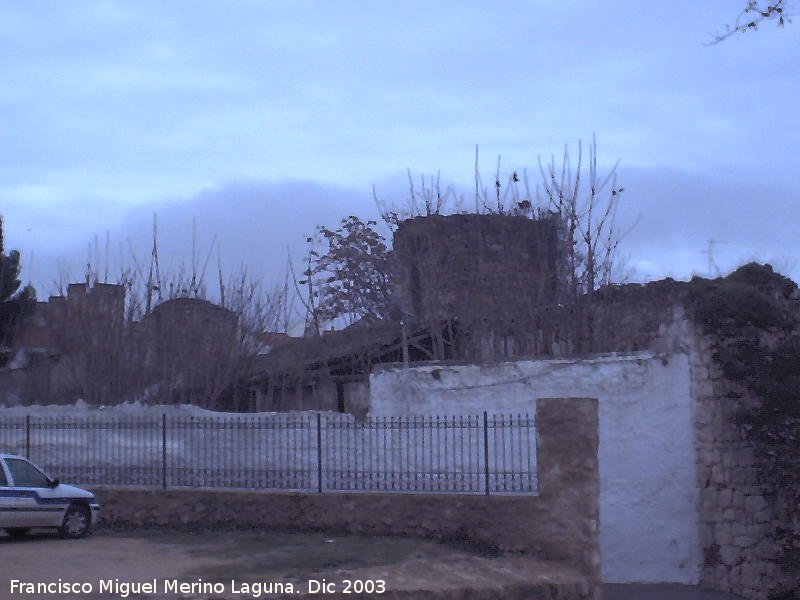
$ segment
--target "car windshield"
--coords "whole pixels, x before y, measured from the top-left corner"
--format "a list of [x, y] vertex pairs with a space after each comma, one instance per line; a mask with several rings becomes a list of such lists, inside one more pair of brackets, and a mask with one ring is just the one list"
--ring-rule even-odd
[[8, 482], [5, 473], [4, 469], [2, 465], [2, 461], [0, 461], [0, 487], [3, 486], [8, 486]]
[[6, 460], [13, 482], [16, 487], [47, 487], [50, 479], [30, 463], [22, 459], [8, 458]]

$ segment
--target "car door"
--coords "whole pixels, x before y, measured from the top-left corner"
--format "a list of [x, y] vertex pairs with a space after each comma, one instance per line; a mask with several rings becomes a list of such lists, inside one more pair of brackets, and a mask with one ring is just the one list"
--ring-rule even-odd
[[20, 526], [19, 511], [18, 512], [19, 505], [17, 493], [13, 490], [9, 480], [4, 459], [0, 457], [0, 528], [8, 528]]
[[24, 459], [13, 457], [6, 457], [5, 461], [12, 486], [11, 493], [16, 500], [17, 526], [24, 527], [45, 527], [60, 526], [65, 507], [65, 500], [52, 497], [49, 478], [31, 463]]

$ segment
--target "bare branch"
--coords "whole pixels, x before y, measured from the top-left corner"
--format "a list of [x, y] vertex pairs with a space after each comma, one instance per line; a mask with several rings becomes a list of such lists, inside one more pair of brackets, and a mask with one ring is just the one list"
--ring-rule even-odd
[[776, 21], [776, 26], [780, 28], [791, 22], [784, 10], [785, 4], [784, 0], [769, 0], [765, 2], [761, 0], [747, 0], [746, 5], [737, 16], [733, 26], [726, 25], [724, 32], [709, 33], [712, 39], [704, 45], [715, 45], [735, 35], [749, 31], [756, 31], [761, 23], [768, 21]]

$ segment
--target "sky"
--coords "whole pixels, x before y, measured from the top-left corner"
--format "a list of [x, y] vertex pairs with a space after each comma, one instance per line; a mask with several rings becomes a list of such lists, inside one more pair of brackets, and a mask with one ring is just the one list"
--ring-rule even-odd
[[[569, 145], [572, 157], [596, 135], [600, 172], [617, 166], [618, 185], [624, 186], [617, 218], [621, 230], [630, 229], [620, 247], [631, 281], [723, 273], [748, 260], [767, 261], [797, 280], [800, 160], [800, 17], [781, 30], [771, 24], [711, 46], [711, 33], [734, 21], [745, 1], [531, 0], [524, 2], [430, 2], [270, 1], [190, 2], [33, 0], [0, 4], [0, 210], [4, 219], [6, 248], [23, 254], [23, 279], [36, 285], [40, 299], [55, 291], [58, 280], [82, 280], [87, 264], [110, 279], [133, 260], [145, 265], [150, 251], [153, 215], [158, 215], [161, 268], [191, 264], [193, 235], [196, 263], [218, 254], [227, 273], [245, 265], [251, 275], [273, 281], [283, 278], [288, 254], [302, 256], [305, 237], [319, 225], [334, 226], [343, 216], [377, 217], [373, 188], [382, 200], [400, 205], [408, 198], [407, 169], [415, 178], [436, 173], [470, 198], [477, 144], [483, 181], [491, 181], [500, 155], [503, 173], [525, 169], [535, 182], [539, 157], [545, 162]], [[708, 240], [713, 240], [713, 265], [708, 261]]]

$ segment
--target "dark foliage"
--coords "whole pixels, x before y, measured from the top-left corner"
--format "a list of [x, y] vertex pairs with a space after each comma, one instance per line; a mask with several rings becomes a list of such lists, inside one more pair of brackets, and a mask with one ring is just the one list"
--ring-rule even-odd
[[[303, 274], [316, 282], [318, 318], [323, 321], [335, 321], [342, 318], [349, 325], [364, 317], [384, 318], [388, 309], [389, 286], [387, 270], [388, 250], [384, 239], [375, 229], [376, 221], [362, 221], [356, 216], [350, 216], [342, 219], [338, 228], [332, 229], [323, 226], [318, 228], [319, 235], [327, 246], [323, 254], [312, 249], [309, 269]], [[306, 284], [308, 280], [303, 280], [300, 284]]]
[[[793, 281], [774, 272], [770, 266], [749, 263], [725, 278], [711, 281], [698, 279], [692, 281], [690, 288], [695, 319], [703, 324], [707, 332], [716, 336], [715, 359], [722, 367], [725, 376], [744, 385], [758, 400], [757, 406], [738, 412], [737, 421], [753, 444], [759, 480], [784, 526], [776, 528], [775, 537], [783, 549], [774, 559], [788, 573], [800, 576], [800, 334], [797, 330], [798, 319], [797, 286]], [[798, 597], [791, 594], [780, 596], [784, 600]]]
[[786, 300], [797, 287], [791, 280], [773, 272], [770, 266], [750, 263], [741, 267], [726, 277], [710, 280], [696, 277], [692, 279], [690, 287], [690, 296], [695, 313], [695, 318], [703, 324], [707, 331], [720, 334], [741, 333], [742, 327], [754, 327], [760, 330], [766, 330], [771, 328], [791, 326], [794, 322], [788, 313], [788, 308], [782, 300]]
[[772, 294], [784, 298], [789, 298], [794, 291], [798, 289], [797, 284], [790, 279], [780, 274], [773, 271], [772, 267], [768, 264], [764, 265], [756, 263], [749, 263], [740, 267], [730, 274], [725, 279], [729, 282], [734, 282], [750, 286], [763, 292]]
[[5, 255], [3, 235], [3, 224], [2, 217], [0, 217], [0, 367], [8, 359], [8, 352], [1, 349], [9, 347], [13, 341], [21, 316], [32, 310], [35, 302], [35, 292], [31, 286], [22, 287], [19, 277], [20, 271], [20, 253], [13, 249], [9, 254]]

